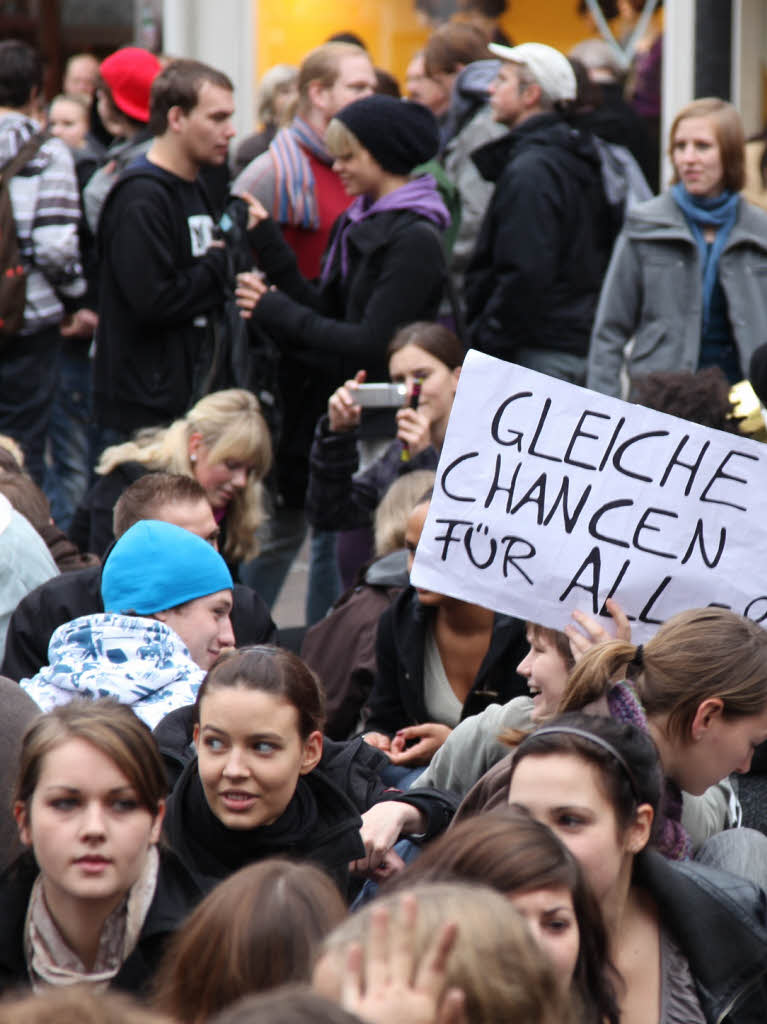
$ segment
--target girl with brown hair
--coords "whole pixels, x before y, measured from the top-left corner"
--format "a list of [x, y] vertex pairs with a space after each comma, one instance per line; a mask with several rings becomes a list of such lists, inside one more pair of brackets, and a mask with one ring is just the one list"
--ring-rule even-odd
[[275, 858], [243, 868], [217, 886], [186, 920], [169, 945], [158, 974], [155, 1005], [172, 1018], [190, 1024], [201, 1024], [214, 1014], [247, 994], [267, 991], [291, 983], [309, 983], [316, 946], [346, 915], [346, 904], [331, 879], [316, 867]]
[[764, 964], [767, 951], [763, 891], [742, 879], [693, 863], [677, 864], [649, 848], [658, 830], [663, 779], [653, 742], [640, 728], [601, 716], [571, 714], [558, 717], [522, 741], [513, 758], [508, 803], [521, 806], [557, 834], [578, 860], [599, 903], [607, 930], [609, 954], [623, 981], [619, 993], [621, 1024], [715, 1024], [743, 1024], [763, 1018], [766, 997]]
[[63, 705], [39, 717], [30, 726], [23, 740], [14, 811], [22, 842], [30, 848], [0, 879], [0, 912], [4, 924], [0, 952], [0, 990], [30, 983], [36, 991], [48, 985], [88, 984], [102, 990], [109, 986], [135, 991], [143, 989], [152, 977], [166, 940], [201, 893], [173, 854], [157, 849], [165, 806], [166, 780], [162, 762], [148, 727], [126, 706], [108, 699]]
[[195, 706], [194, 740], [198, 756], [187, 763], [169, 799], [165, 827], [169, 841], [205, 892], [244, 865], [282, 854], [309, 860], [323, 867], [346, 893], [350, 861], [364, 870], [378, 868], [401, 833], [433, 836], [446, 828], [452, 814], [452, 801], [436, 791], [387, 792], [378, 774], [384, 759], [359, 739], [343, 744], [323, 740], [324, 699], [318, 678], [298, 657], [283, 648], [255, 646], [219, 656], [201, 684]]

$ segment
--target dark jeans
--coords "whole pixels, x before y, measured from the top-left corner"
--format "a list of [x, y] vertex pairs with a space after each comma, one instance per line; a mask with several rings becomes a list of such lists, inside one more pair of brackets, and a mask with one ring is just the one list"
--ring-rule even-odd
[[30, 335], [12, 337], [0, 350], [0, 431], [14, 438], [24, 449], [27, 470], [34, 480], [42, 487], [44, 476], [44, 451], [49, 421], [58, 382], [60, 335], [55, 325]]
[[46, 469], [44, 489], [51, 503], [51, 513], [56, 524], [64, 533], [68, 530], [72, 515], [87, 491], [90, 482], [91, 426], [91, 367], [87, 352], [87, 343], [81, 342], [76, 345], [64, 341], [60, 356], [60, 377], [50, 417], [48, 440], [50, 463]]

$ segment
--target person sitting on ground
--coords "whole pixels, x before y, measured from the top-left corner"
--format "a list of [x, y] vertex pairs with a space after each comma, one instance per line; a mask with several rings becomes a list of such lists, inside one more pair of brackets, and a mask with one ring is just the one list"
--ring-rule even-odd
[[[404, 892], [380, 898], [351, 916], [327, 937], [314, 971], [313, 986], [320, 993], [365, 1016], [366, 996], [373, 1006], [388, 1007], [390, 1016], [399, 1005], [400, 986], [424, 985], [423, 997], [431, 996], [434, 1014], [425, 1013], [420, 1019], [429, 1021], [450, 1020], [436, 1013], [455, 1001], [471, 1024], [496, 1024], [500, 1021], [523, 1021], [527, 1024], [572, 1024], [574, 1018], [558, 984], [555, 970], [535, 942], [523, 918], [502, 895], [483, 885], [454, 882], [418, 885]], [[356, 958], [350, 955], [352, 945], [357, 949]], [[377, 1021], [391, 1018], [372, 1016]]]
[[160, 471], [185, 474], [197, 480], [204, 488], [220, 529], [220, 549], [233, 572], [237, 563], [252, 556], [257, 550], [255, 532], [262, 518], [262, 480], [271, 466], [271, 439], [257, 399], [252, 393], [243, 389], [233, 388], [212, 393], [199, 400], [185, 415], [166, 428], [152, 428], [140, 431], [132, 441], [110, 447], [103, 452], [95, 470], [100, 478], [84, 499], [74, 516], [68, 535], [83, 550], [90, 550], [102, 557], [113, 539], [112, 518], [115, 502], [126, 487], [144, 473]]
[[[0, 671], [13, 680], [32, 677], [48, 664], [48, 645], [56, 628], [79, 617], [105, 611], [101, 595], [101, 566], [60, 575], [39, 586], [17, 603], [10, 620], [5, 653]], [[190, 476], [153, 472], [141, 477], [125, 489], [115, 504], [113, 519], [114, 534], [118, 539], [137, 522], [147, 519], [164, 521], [189, 530], [217, 548], [219, 530], [206, 494], [201, 485]], [[245, 585], [234, 583], [231, 619], [236, 645], [274, 642], [276, 627], [259, 595]]]
[[22, 842], [29, 848], [0, 878], [0, 912], [4, 926], [0, 950], [0, 993], [27, 984], [37, 992], [51, 986], [71, 986], [78, 982], [100, 991], [112, 986], [137, 993], [148, 987], [168, 938], [201, 895], [190, 877], [170, 851], [158, 848], [166, 793], [164, 769], [150, 732], [130, 708], [108, 699], [90, 702], [76, 701], [35, 718], [24, 736], [16, 783], [14, 813]]
[[[568, 636], [582, 655], [558, 699], [555, 680], [543, 687], [550, 711], [581, 711], [639, 725], [657, 744], [665, 777], [664, 825], [655, 845], [666, 856], [677, 861], [694, 858], [766, 885], [764, 836], [752, 829], [740, 827], [741, 811], [727, 777], [733, 772], [747, 773], [755, 750], [767, 737], [767, 633], [759, 625], [726, 609], [711, 607], [681, 612], [667, 620], [645, 645], [632, 645], [624, 629], [620, 638], [612, 640], [600, 624], [579, 612], [576, 618], [589, 637], [568, 626]], [[485, 774], [462, 801], [457, 820], [504, 802], [513, 761], [512, 753]], [[502, 734], [502, 739], [516, 748], [526, 733], [515, 729]]]
[[[377, 677], [363, 715], [366, 742], [385, 752], [395, 770], [384, 776], [393, 784], [402, 783], [414, 767], [428, 763], [459, 722], [484, 710], [493, 701], [503, 703], [526, 692], [526, 683], [510, 668], [520, 661], [524, 645], [523, 622], [461, 600], [410, 586], [381, 617], [376, 643]], [[427, 516], [431, 495], [427, 495], [413, 510], [408, 519], [406, 537], [410, 569]]]
[[323, 742], [324, 702], [319, 680], [295, 654], [282, 648], [259, 646], [223, 654], [205, 676], [192, 711], [195, 756], [177, 742], [177, 720], [190, 718], [188, 707], [167, 716], [172, 722], [170, 742], [165, 722], [154, 731], [164, 756], [186, 763], [169, 799], [165, 830], [167, 840], [206, 892], [243, 866], [270, 857], [286, 855], [318, 864], [336, 880], [343, 893], [348, 896], [350, 861], [357, 871], [392, 870], [396, 865], [389, 851], [402, 833], [430, 838], [446, 829], [452, 815], [454, 800], [434, 790], [404, 793], [386, 789], [379, 773], [385, 759], [359, 739], [346, 743]]
[[336, 886], [326, 874], [313, 865], [274, 858], [242, 868], [215, 888], [190, 915], [169, 944], [158, 972], [154, 1005], [174, 1019], [189, 1024], [205, 1024], [211, 1016], [246, 995], [275, 989], [286, 984], [309, 983], [318, 943], [346, 917], [347, 907]]
[[301, 656], [322, 680], [326, 697], [326, 736], [342, 741], [357, 731], [362, 708], [370, 694], [376, 674], [376, 635], [381, 615], [408, 584], [408, 572], [405, 534], [407, 519], [415, 504], [434, 483], [435, 473], [429, 470], [414, 470], [395, 480], [382, 499], [375, 513], [375, 559], [360, 572], [356, 584], [343, 594], [326, 617], [307, 631], [302, 644]]
[[[663, 779], [654, 742], [642, 728], [602, 716], [571, 714], [559, 716], [523, 740], [514, 757], [506, 801], [524, 808], [558, 835], [578, 860], [601, 907], [607, 930], [609, 955], [624, 982], [618, 992], [621, 1024], [653, 1024], [678, 1020], [690, 1024], [712, 1024], [723, 1020], [737, 1024], [762, 1020], [767, 998], [764, 965], [767, 949], [763, 890], [744, 880], [696, 863], [673, 862], [659, 853], [654, 840], [667, 832], [660, 814]], [[687, 747], [689, 762], [684, 766], [691, 775], [721, 775], [723, 758], [749, 731], [740, 715], [730, 720], [717, 713]], [[664, 718], [675, 731], [688, 716], [685, 712]], [[604, 662], [604, 652], [598, 648], [585, 657]], [[710, 655], [716, 648], [710, 641], [705, 652]], [[705, 714], [695, 720], [703, 727]], [[665, 751], [668, 733], [660, 742]]]
[[229, 615], [232, 607], [232, 580], [223, 558], [208, 543], [182, 527], [146, 519], [132, 526], [114, 545], [104, 565], [100, 584], [105, 612], [81, 617], [58, 628], [50, 640], [49, 663], [34, 678], [21, 680], [20, 685], [45, 711], [77, 696], [88, 697], [112, 695], [131, 706], [152, 728], [171, 710], [194, 701], [205, 672], [223, 649], [235, 644]]
[[0, 1006], [0, 1024], [62, 1024], [72, 1022], [79, 1024], [175, 1024], [171, 1019], [146, 1008], [134, 998], [113, 992], [97, 993], [81, 985], [58, 987], [24, 996], [4, 999]]
[[577, 1009], [578, 1024], [618, 1024], [615, 971], [607, 957], [607, 939], [600, 909], [573, 854], [552, 831], [520, 808], [505, 806], [455, 825], [432, 843], [401, 872], [387, 882], [383, 891], [386, 895], [424, 883], [461, 881], [485, 884], [504, 895], [527, 922], [538, 945], [555, 965], [558, 985], [564, 997]]

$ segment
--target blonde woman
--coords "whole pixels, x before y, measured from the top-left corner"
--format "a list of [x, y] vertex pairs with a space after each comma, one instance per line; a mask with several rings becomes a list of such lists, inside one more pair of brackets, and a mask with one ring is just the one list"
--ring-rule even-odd
[[205, 396], [182, 417], [166, 428], [153, 428], [138, 432], [133, 440], [105, 449], [95, 470], [101, 478], [91, 489], [75, 514], [69, 535], [81, 550], [90, 550], [102, 556], [113, 540], [112, 515], [114, 504], [126, 487], [147, 472], [162, 471], [190, 476], [197, 480], [206, 492], [220, 530], [219, 548], [231, 567], [257, 554], [255, 531], [262, 519], [262, 480], [270, 468], [272, 455], [270, 435], [256, 398], [251, 392], [241, 389], [228, 389]]

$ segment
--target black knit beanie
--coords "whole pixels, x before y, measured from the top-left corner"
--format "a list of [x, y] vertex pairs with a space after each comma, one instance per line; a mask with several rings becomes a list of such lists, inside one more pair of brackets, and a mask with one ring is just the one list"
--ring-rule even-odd
[[419, 103], [401, 100], [385, 95], [375, 94], [355, 101], [341, 109], [334, 116], [348, 128], [385, 171], [394, 174], [408, 174], [418, 165], [427, 161], [436, 155], [439, 145], [439, 135], [437, 122], [431, 111]]

